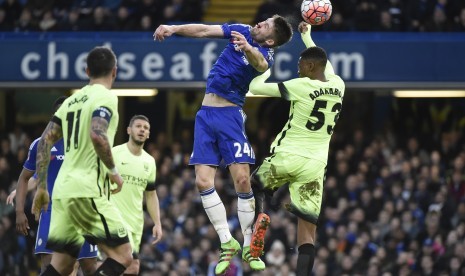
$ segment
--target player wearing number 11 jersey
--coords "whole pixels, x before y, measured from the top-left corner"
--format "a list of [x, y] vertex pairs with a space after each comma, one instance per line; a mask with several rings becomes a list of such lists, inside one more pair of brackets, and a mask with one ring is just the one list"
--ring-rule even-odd
[[127, 232], [119, 212], [109, 200], [110, 193], [104, 189], [107, 177], [119, 187], [111, 192], [117, 192], [121, 189], [123, 181], [116, 169], [111, 150], [118, 122], [117, 96], [110, 91], [116, 76], [116, 57], [110, 48], [96, 47], [88, 54], [86, 72], [90, 79], [89, 84], [76, 93], [67, 98], [56, 112], [43, 133], [38, 145], [36, 166], [38, 179], [38, 186], [32, 209], [37, 215], [42, 208], [46, 208], [49, 198], [46, 179], [50, 158], [51, 146], [62, 138], [64, 142], [65, 159], [58, 173], [53, 192], [53, 201], [49, 237], [46, 247], [53, 251], [51, 263], [42, 275], [69, 275], [84, 241], [97, 245], [108, 257], [96, 271], [96, 275], [121, 275], [133, 260]]
[[[343, 80], [335, 74], [324, 50], [314, 44], [310, 36], [310, 26], [302, 22], [299, 26], [304, 43], [308, 48], [301, 53], [298, 64], [299, 78], [294, 79], [280, 83], [264, 83], [270, 75], [269, 71], [253, 80], [250, 86], [250, 91], [254, 94], [281, 97], [291, 102], [288, 122], [272, 144], [269, 156], [257, 170], [252, 181], [252, 187], [256, 196], [257, 213], [263, 211], [262, 200], [264, 191], [273, 191], [289, 182], [289, 187], [291, 202], [285, 205], [287, 209], [298, 217], [297, 234], [298, 257], [296, 275], [311, 275], [314, 260], [315, 250], [314, 246], [317, 220], [320, 213], [323, 189], [330, 139], [341, 110], [345, 87]], [[255, 225], [251, 245], [251, 256], [258, 256], [262, 253], [264, 241], [264, 235], [269, 222], [269, 217], [263, 213], [258, 216]]]

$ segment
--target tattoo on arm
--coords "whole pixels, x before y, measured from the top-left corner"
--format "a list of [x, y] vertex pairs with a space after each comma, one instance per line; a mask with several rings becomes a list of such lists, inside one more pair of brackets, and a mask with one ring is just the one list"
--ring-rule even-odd
[[107, 168], [111, 169], [115, 167], [115, 164], [112, 156], [111, 149], [107, 134], [108, 126], [109, 124], [107, 120], [101, 117], [93, 117], [91, 125], [91, 139], [93, 143], [96, 152], [99, 158], [100, 158]]
[[49, 122], [49, 123], [44, 131], [38, 144], [37, 150], [36, 165], [36, 171], [38, 180], [38, 187], [43, 188], [47, 188], [47, 177], [48, 167], [50, 160], [50, 155], [51, 149], [56, 142], [62, 138], [62, 130], [61, 126], [53, 122]]

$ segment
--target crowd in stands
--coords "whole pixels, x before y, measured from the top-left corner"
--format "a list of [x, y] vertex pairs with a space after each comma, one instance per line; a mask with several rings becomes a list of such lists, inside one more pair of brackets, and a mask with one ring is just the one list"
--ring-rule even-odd
[[157, 0], [70, 0], [66, 1], [48, 0], [0, 0], [0, 31], [30, 32], [35, 31], [45, 32], [60, 31], [153, 31], [158, 24], [175, 21], [186, 21], [199, 22], [202, 18], [204, 7], [204, 0], [171, 0], [167, 1]]
[[[465, 2], [460, 0], [331, 0], [333, 11], [330, 21], [321, 26], [317, 27], [327, 31], [357, 31], [364, 32], [368, 31], [391, 32], [401, 32], [405, 31], [416, 32], [447, 32], [452, 31], [461, 32], [465, 31]], [[254, 23], [259, 22], [276, 13], [289, 16], [300, 21], [300, 10], [301, 0], [287, 1], [289, 0], [265, 0], [257, 11]]]
[[[69, 0], [65, 1], [49, 0], [0, 0], [0, 31], [30, 32], [35, 31], [47, 32], [54, 31], [146, 31], [151, 32], [160, 24], [170, 22], [201, 22], [205, 11], [208, 7], [209, 0]], [[420, 32], [432, 32], [465, 31], [465, 3], [460, 0], [332, 0], [333, 12], [330, 22], [319, 27], [327, 31], [370, 31], [393, 32], [405, 31]], [[301, 0], [264, 0], [258, 9], [253, 22], [240, 22], [248, 24], [259, 22], [275, 14], [287, 15], [295, 25], [301, 20], [300, 9]]]
[[[318, 224], [317, 253], [313, 275], [465, 275], [465, 154], [463, 130], [459, 132], [457, 127], [464, 124], [453, 118], [441, 115], [442, 121], [435, 120], [437, 112], [432, 112], [431, 124], [425, 135], [421, 131], [411, 134], [388, 128], [377, 134], [353, 127], [352, 123], [347, 124], [342, 121], [333, 136], [329, 158], [322, 210]], [[193, 169], [187, 165], [192, 148], [192, 133], [188, 129], [177, 140], [169, 141], [165, 132], [160, 132], [146, 145], [146, 149], [157, 161], [157, 192], [160, 200], [164, 239], [154, 247], [151, 243], [151, 226], [146, 224], [140, 253], [141, 275], [212, 275], [219, 255], [219, 240], [206, 215], [194, 183], [195, 177]], [[0, 162], [0, 275], [34, 275], [40, 267], [33, 253], [36, 226], [33, 218], [29, 213], [30, 233], [27, 237], [16, 234], [14, 207], [5, 204], [7, 194], [13, 189], [27, 154], [27, 148], [36, 133], [28, 135], [18, 127], [6, 136], [1, 137]], [[280, 206], [289, 200], [286, 190], [278, 190], [267, 202], [267, 210], [271, 217], [271, 225], [267, 234], [264, 259], [268, 266], [264, 272], [254, 273], [237, 257], [227, 275], [294, 275], [296, 264], [296, 218]], [[219, 168], [215, 182], [215, 187], [225, 203], [233, 235], [241, 242], [242, 235], [237, 216], [237, 197], [226, 168]], [[264, 123], [260, 128], [249, 132], [259, 162], [265, 157], [273, 136]], [[447, 118], [458, 123], [444, 128]], [[28, 198], [25, 210], [30, 210], [32, 194]]]

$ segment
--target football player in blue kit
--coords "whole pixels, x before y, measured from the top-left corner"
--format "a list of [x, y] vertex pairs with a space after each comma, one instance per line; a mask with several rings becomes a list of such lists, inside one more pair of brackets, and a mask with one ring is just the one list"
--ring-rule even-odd
[[[28, 189], [28, 180], [35, 177], [34, 173], [36, 170], [36, 162], [37, 146], [40, 138], [38, 138], [31, 143], [29, 150], [28, 157], [24, 164], [18, 180], [17, 190], [12, 192], [9, 198], [10, 203], [16, 193], [16, 226], [17, 232], [24, 235], [28, 235], [29, 224], [24, 211], [25, 200]], [[47, 211], [42, 211], [39, 218], [36, 217], [39, 221], [36, 239], [35, 250], [35, 254], [40, 256], [41, 260], [41, 271], [43, 272], [51, 260], [52, 251], [46, 248], [46, 244], [48, 239], [51, 215], [51, 207], [52, 201], [50, 201]], [[50, 165], [48, 171], [47, 185], [48, 191], [51, 197], [56, 177], [65, 157], [64, 152], [64, 144], [62, 139], [52, 146]], [[97, 246], [86, 242], [82, 247], [78, 258], [82, 272], [86, 275], [91, 275], [97, 269], [97, 257], [98, 253]], [[56, 111], [66, 98], [64, 96], [57, 99], [54, 104], [54, 111]]]
[[202, 38], [222, 38], [230, 40], [213, 66], [207, 78], [206, 90], [202, 105], [196, 116], [195, 122], [193, 151], [190, 160], [190, 165], [195, 165], [196, 184], [201, 196], [203, 206], [221, 241], [221, 255], [215, 270], [215, 274], [223, 274], [229, 266], [231, 260], [241, 249], [240, 244], [232, 237], [228, 225], [226, 211], [222, 201], [215, 190], [214, 181], [216, 170], [222, 160], [228, 167], [233, 179], [235, 188], [238, 198], [238, 216], [244, 237], [242, 252], [242, 257], [250, 266], [254, 270], [265, 270], [265, 263], [258, 258], [250, 257], [250, 244], [255, 213], [255, 201], [250, 182], [250, 165], [255, 163], [254, 153], [245, 133], [245, 124], [246, 116], [242, 109], [251, 80], [271, 67], [273, 63], [274, 49], [290, 41], [292, 34], [292, 28], [285, 18], [275, 15], [270, 18], [253, 26], [238, 24], [208, 25], [200, 24], [168, 25], [160, 25], [153, 34], [154, 39], [161, 41], [174, 34], [187, 37]]

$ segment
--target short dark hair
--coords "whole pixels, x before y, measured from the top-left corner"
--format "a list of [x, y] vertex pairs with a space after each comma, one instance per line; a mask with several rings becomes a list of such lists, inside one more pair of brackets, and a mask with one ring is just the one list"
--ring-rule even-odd
[[130, 119], [129, 126], [132, 126], [135, 120], [141, 119], [139, 120], [144, 120], [150, 124], [150, 122], [148, 118], [146, 116], [142, 115], [135, 115]]
[[87, 57], [87, 67], [89, 71], [89, 77], [94, 78], [104, 77], [109, 75], [115, 66], [116, 64], [116, 57], [114, 53], [110, 48], [104, 47], [96, 47], [90, 51]]
[[275, 15], [272, 17], [274, 21], [274, 40], [275, 44], [272, 46], [274, 47], [278, 47], [286, 43], [291, 39], [293, 32], [291, 24], [283, 17], [279, 15]]
[[56, 99], [53, 105], [53, 112], [56, 112], [62, 104], [67, 98], [67, 96], [60, 96], [60, 97]]
[[327, 61], [327, 55], [324, 49], [320, 47], [316, 46], [312, 47], [310, 47], [306, 49], [302, 52], [300, 56], [302, 61], [311, 60], [312, 60], [317, 64], [325, 68]]

